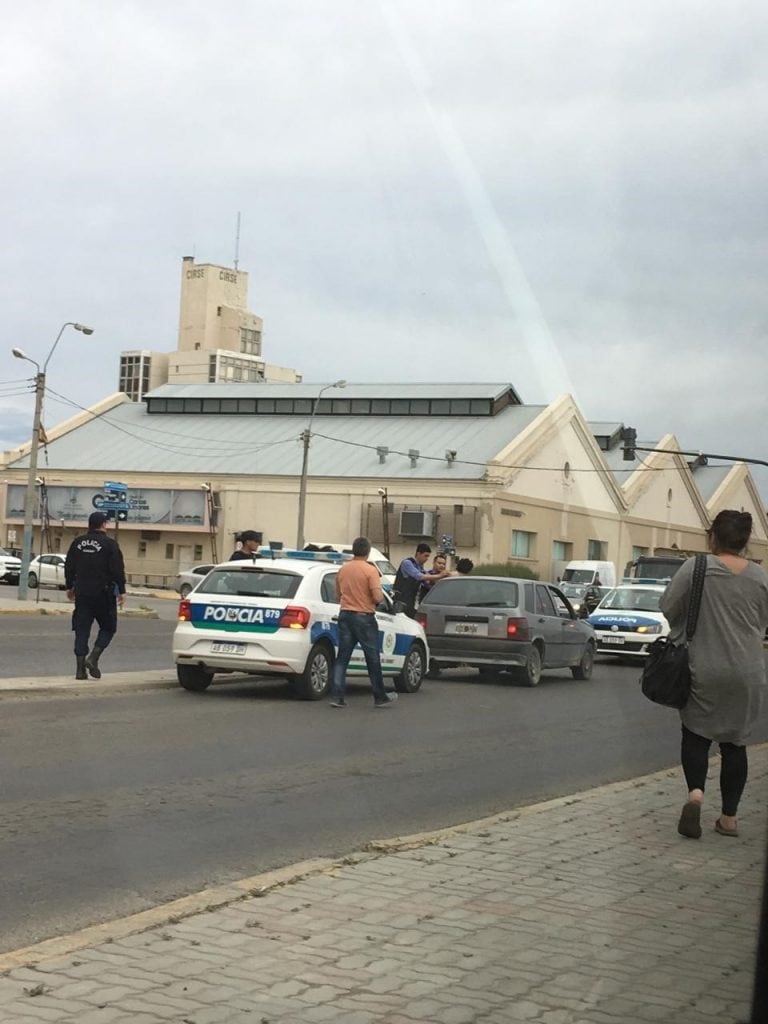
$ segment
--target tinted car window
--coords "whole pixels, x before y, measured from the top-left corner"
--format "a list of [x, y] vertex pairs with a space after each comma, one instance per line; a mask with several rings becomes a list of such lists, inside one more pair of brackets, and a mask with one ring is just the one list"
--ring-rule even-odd
[[552, 598], [547, 588], [542, 586], [536, 586], [536, 610], [537, 614], [549, 616], [555, 616], [556, 612], [553, 603]]
[[517, 582], [503, 578], [493, 579], [485, 579], [470, 576], [462, 578], [446, 579], [435, 584], [421, 603], [432, 605], [455, 605], [481, 607], [517, 607], [519, 602], [519, 588]]
[[321, 586], [321, 598], [324, 602], [333, 603], [337, 603], [336, 582], [337, 573], [330, 573], [324, 577]]
[[216, 569], [196, 587], [195, 594], [207, 593], [211, 594], [254, 597], [289, 598], [294, 596], [302, 579], [301, 575], [273, 570], [250, 569]]

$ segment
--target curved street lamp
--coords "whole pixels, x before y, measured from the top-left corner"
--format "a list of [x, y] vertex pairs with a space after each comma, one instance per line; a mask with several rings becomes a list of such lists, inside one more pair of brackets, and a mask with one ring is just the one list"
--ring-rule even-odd
[[312, 427], [319, 400], [324, 392], [333, 388], [344, 388], [347, 384], [346, 380], [342, 379], [333, 383], [322, 386], [314, 400], [310, 417], [307, 427], [302, 433], [303, 449], [302, 467], [300, 481], [296, 548], [299, 550], [303, 549], [305, 541], [304, 532], [309, 451], [312, 433]]
[[22, 349], [12, 348], [13, 357], [29, 362], [36, 367], [35, 384], [35, 406], [24, 507], [24, 518], [20, 575], [18, 589], [18, 600], [28, 600], [28, 576], [31, 557], [33, 521], [39, 440], [41, 430], [42, 408], [45, 387], [47, 366], [66, 327], [70, 326], [86, 335], [94, 334], [94, 329], [76, 322], [65, 322], [60, 329], [41, 368], [37, 361], [28, 356]]

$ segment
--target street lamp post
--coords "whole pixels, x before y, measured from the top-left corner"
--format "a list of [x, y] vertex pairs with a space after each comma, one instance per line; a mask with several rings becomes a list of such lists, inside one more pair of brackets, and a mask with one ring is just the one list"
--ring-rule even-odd
[[18, 596], [19, 600], [28, 600], [28, 577], [32, 546], [33, 515], [36, 485], [38, 452], [41, 427], [43, 398], [45, 389], [47, 365], [66, 327], [71, 326], [76, 330], [88, 335], [93, 334], [93, 328], [74, 322], [67, 322], [62, 325], [41, 369], [39, 364], [20, 349], [16, 348], [11, 349], [14, 357], [30, 362], [36, 367], [35, 384], [35, 405], [27, 481], [24, 505], [24, 519], [22, 543], [22, 552]]
[[319, 400], [324, 392], [332, 388], [344, 388], [348, 382], [342, 379], [321, 388], [314, 400], [310, 417], [307, 427], [302, 434], [303, 448], [302, 468], [300, 481], [298, 515], [297, 538], [296, 546], [298, 550], [302, 550], [305, 542], [304, 532], [309, 450], [311, 441], [312, 427]]

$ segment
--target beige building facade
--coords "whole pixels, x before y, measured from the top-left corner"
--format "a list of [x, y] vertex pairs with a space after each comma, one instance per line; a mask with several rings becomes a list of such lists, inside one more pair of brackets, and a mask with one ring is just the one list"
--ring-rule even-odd
[[[307, 539], [346, 542], [362, 532], [381, 548], [387, 540], [395, 563], [426, 539], [435, 550], [445, 542], [477, 563], [523, 563], [544, 578], [556, 578], [570, 558], [613, 561], [619, 577], [639, 554], [704, 551], [706, 528], [723, 506], [750, 510], [756, 526], [750, 556], [768, 562], [768, 521], [747, 466], [711, 467], [692, 465], [679, 452], [675, 435], [668, 434], [632, 462], [623, 460], [619, 425], [590, 425], [568, 394], [547, 406], [523, 406], [509, 385], [356, 385], [318, 401], [321, 385], [161, 386], [138, 406], [118, 394], [48, 432], [45, 483], [36, 522], [34, 550], [64, 550], [99, 501], [106, 480], [126, 483], [132, 510], [117, 534], [135, 582], [169, 583], [180, 568], [230, 555], [236, 532], [249, 527], [291, 548], [296, 540], [303, 432], [313, 416], [304, 532]], [[28, 445], [4, 455], [0, 502], [0, 527], [4, 543], [19, 547]]]

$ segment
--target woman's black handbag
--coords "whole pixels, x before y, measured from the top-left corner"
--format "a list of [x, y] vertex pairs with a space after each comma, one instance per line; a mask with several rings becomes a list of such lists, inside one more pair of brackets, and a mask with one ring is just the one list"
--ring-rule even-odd
[[701, 554], [696, 556], [693, 574], [690, 600], [686, 625], [685, 643], [675, 644], [666, 637], [660, 638], [651, 645], [640, 681], [643, 694], [650, 700], [663, 706], [682, 709], [690, 696], [691, 682], [687, 645], [695, 633], [704, 585], [707, 560], [706, 555]]

